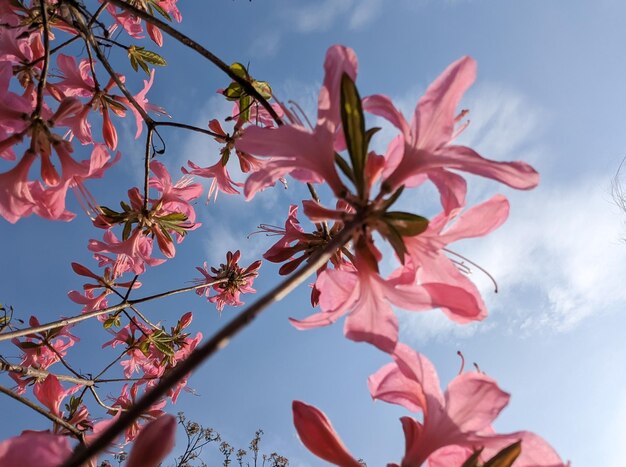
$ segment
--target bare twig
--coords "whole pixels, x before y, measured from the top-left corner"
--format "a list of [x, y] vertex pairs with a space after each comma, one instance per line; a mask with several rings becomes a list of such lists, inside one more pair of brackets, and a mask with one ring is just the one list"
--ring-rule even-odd
[[43, 380], [49, 375], [55, 376], [58, 380], [86, 386], [92, 386], [96, 383], [94, 380], [73, 376], [52, 373], [47, 371], [19, 365], [10, 364], [6, 362], [0, 361], [0, 371], [4, 371], [8, 372], [17, 373], [27, 377], [31, 377]]
[[39, 6], [43, 32], [43, 45], [44, 49], [43, 64], [37, 90], [36, 105], [34, 115], [38, 117], [40, 116], [43, 104], [43, 98], [47, 77], [49, 65], [50, 51], [49, 38], [48, 15], [45, 0], [39, 0]]
[[83, 433], [78, 429], [64, 420], [47, 411], [43, 408], [5, 387], [0, 385], [0, 392], [3, 393], [27, 406], [49, 419], [54, 423], [68, 430], [83, 443]]
[[0, 333], [0, 342], [14, 338], [21, 337], [58, 328], [83, 321], [88, 319], [109, 313], [112, 313], [137, 304], [162, 298], [169, 296], [215, 285], [227, 281], [228, 277], [217, 280], [183, 288], [173, 290], [133, 300], [126, 300], [116, 305], [102, 309], [59, 320], [41, 325], [6, 333]]

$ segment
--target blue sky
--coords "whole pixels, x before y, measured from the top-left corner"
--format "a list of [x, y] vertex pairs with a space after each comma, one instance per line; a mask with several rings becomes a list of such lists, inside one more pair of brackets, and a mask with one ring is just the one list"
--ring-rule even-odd
[[[625, 329], [626, 217], [611, 197], [611, 182], [626, 151], [625, 28], [626, 5], [616, 0], [579, 1], [561, 0], [498, 1], [494, 0], [324, 0], [317, 2], [282, 0], [216, 0], [209, 2], [181, 2], [182, 30], [225, 60], [249, 63], [253, 76], [270, 82], [279, 98], [296, 100], [314, 118], [325, 50], [338, 42], [354, 48], [359, 58], [358, 86], [361, 94], [387, 93], [409, 116], [423, 90], [450, 63], [465, 54], [478, 60], [478, 80], [461, 105], [470, 109], [471, 124], [459, 140], [489, 158], [531, 162], [542, 175], [541, 186], [530, 192], [517, 192], [478, 178], [470, 178], [469, 199], [477, 203], [500, 191], [511, 199], [511, 219], [493, 235], [457, 245], [457, 250], [486, 268], [497, 280], [501, 291], [494, 295], [488, 281], [476, 271], [472, 276], [482, 289], [491, 314], [486, 321], [468, 326], [453, 325], [440, 312], [401, 313], [401, 338], [434, 361], [444, 385], [459, 371], [458, 349], [513, 395], [494, 427], [502, 433], [524, 429], [540, 434], [574, 465], [626, 465], [620, 450], [626, 444]], [[365, 378], [388, 360], [375, 349], [343, 339], [341, 325], [305, 332], [293, 330], [286, 318], [309, 315], [308, 288], [303, 286], [274, 307], [193, 376], [191, 384], [198, 396], [184, 395], [174, 409], [218, 430], [235, 445], [246, 446], [258, 426], [265, 430], [264, 446], [290, 457], [293, 466], [322, 465], [298, 443], [291, 421], [291, 400], [300, 399], [324, 409], [352, 453], [374, 466], [400, 460], [404, 448], [398, 408], [370, 401]], [[0, 302], [13, 305], [23, 318], [36, 313], [43, 321], [80, 312], [65, 294], [83, 283], [69, 268], [71, 260], [91, 265], [85, 242], [100, 235], [82, 214], [74, 222], [51, 224], [31, 217], [13, 226], [1, 220], [0, 233], [6, 244], [0, 259]], [[147, 272], [141, 294], [182, 286], [197, 275], [194, 266], [221, 261], [227, 249], [242, 248], [245, 265], [259, 257], [273, 242], [264, 236], [245, 237], [260, 223], [282, 224], [289, 205], [306, 197], [306, 190], [292, 183], [287, 191], [279, 187], [265, 191], [251, 203], [221, 193], [216, 204], [196, 204], [203, 228], [192, 233], [179, 248], [176, 260]], [[166, 108], [175, 119], [204, 126], [210, 118], [223, 118], [231, 109], [214, 92], [229, 82], [213, 67], [166, 36], [163, 54], [170, 66], [158, 72], [149, 100]], [[141, 177], [143, 141], [133, 141], [134, 130], [130, 124], [119, 132], [123, 159], [107, 179], [89, 185], [102, 204], [115, 205]], [[156, 319], [171, 322], [187, 310], [195, 311], [194, 328], [208, 337], [238, 309], [226, 309], [220, 318], [208, 302], [191, 295], [147, 305], [144, 310]], [[168, 151], [162, 159], [174, 173], [190, 158], [205, 166], [217, 158], [217, 145], [205, 137], [164, 129]], [[4, 439], [28, 427], [47, 428], [47, 423], [6, 399], [0, 399], [3, 420], [0, 435]], [[75, 328], [86, 349], [72, 361], [84, 371], [93, 371], [105, 357], [99, 349], [103, 336], [93, 324]], [[255, 286], [260, 293], [276, 282], [277, 268], [265, 262]], [[139, 89], [141, 76], [129, 76], [129, 83]], [[3, 345], [2, 355], [17, 353]]]

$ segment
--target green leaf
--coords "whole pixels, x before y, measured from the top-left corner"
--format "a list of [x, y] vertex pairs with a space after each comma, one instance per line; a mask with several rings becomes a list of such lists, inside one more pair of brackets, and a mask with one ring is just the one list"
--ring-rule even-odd
[[404, 264], [405, 255], [407, 251], [401, 234], [392, 223], [383, 219], [384, 224], [385, 228], [380, 232], [386, 239], [391, 245], [399, 259], [402, 264]]
[[364, 188], [364, 171], [366, 158], [367, 144], [365, 133], [365, 124], [361, 101], [357, 88], [351, 78], [344, 72], [341, 81], [341, 117], [346, 144], [351, 161], [355, 179], [354, 181], [359, 194], [363, 196]]
[[493, 457], [485, 463], [483, 467], [511, 467], [516, 459], [518, 458], [521, 453], [521, 440], [520, 440], [506, 447], [500, 451]]
[[255, 89], [261, 96], [267, 100], [271, 98], [272, 96], [272, 90], [268, 82], [262, 81], [258, 81], [254, 80], [252, 84]]
[[147, 74], [151, 74], [147, 63], [158, 66], [164, 66], [167, 64], [164, 58], [154, 51], [147, 50], [143, 47], [133, 45], [128, 48], [128, 54], [131, 65], [136, 72], [140, 66]]
[[105, 215], [108, 216], [113, 217], [118, 216], [119, 213], [105, 206], [100, 206], [100, 208]]
[[187, 220], [187, 216], [183, 213], [179, 212], [174, 212], [158, 218], [161, 220], [170, 221], [183, 222]]
[[37, 343], [38, 342], [23, 341], [25, 342], [21, 342], [18, 344], [20, 348], [25, 349], [34, 349], [39, 347], [43, 344], [41, 342]]
[[132, 225], [131, 222], [126, 222], [124, 225], [123, 231], [122, 234], [122, 240], [124, 241], [128, 239], [130, 237], [132, 229]]
[[335, 153], [335, 162], [344, 174], [354, 183], [354, 176], [351, 168], [345, 159], [342, 157], [337, 153]]
[[404, 190], [404, 186], [401, 186], [400, 188], [395, 191], [392, 195], [383, 202], [382, 207], [385, 210], [395, 203], [400, 196]]
[[[170, 15], [155, 1], [154, 0], [150, 0], [150, 4], [149, 5], [150, 9], [154, 9], [155, 10], [169, 21], [173, 20], [172, 19]], [[151, 10], [150, 12], [154, 17], [154, 14]]]
[[160, 340], [155, 340], [157, 341], [153, 341], [153, 345], [162, 353], [167, 356], [174, 356], [175, 352], [171, 345], [165, 342]]
[[234, 82], [229, 85], [227, 89], [225, 89], [223, 93], [226, 98], [230, 100], [239, 100], [244, 94], [244, 93], [243, 89], [239, 83]]
[[369, 147], [370, 142], [372, 138], [377, 132], [381, 130], [381, 127], [374, 127], [369, 129], [365, 132], [366, 142], [366, 148]]
[[138, 62], [136, 58], [132, 55], [129, 52], [129, 58], [131, 66], [136, 73], [138, 70]]
[[247, 70], [245, 66], [238, 62], [234, 62], [236, 63], [231, 64], [230, 69], [235, 75], [243, 79], [247, 80], [249, 79], [249, 75]]
[[143, 59], [144, 61], [153, 65], [160, 66], [166, 66], [167, 64], [164, 58], [157, 53], [153, 51], [148, 50], [142, 47], [136, 47], [136, 55]]
[[248, 121], [250, 116], [250, 108], [252, 104], [252, 101], [249, 95], [244, 95], [239, 99], [239, 103], [240, 117], [244, 121]]
[[387, 223], [392, 224], [397, 231], [403, 236], [416, 236], [424, 232], [428, 227], [429, 223], [428, 219], [418, 215], [410, 213], [398, 211], [393, 211], [387, 212], [383, 215], [383, 220]]

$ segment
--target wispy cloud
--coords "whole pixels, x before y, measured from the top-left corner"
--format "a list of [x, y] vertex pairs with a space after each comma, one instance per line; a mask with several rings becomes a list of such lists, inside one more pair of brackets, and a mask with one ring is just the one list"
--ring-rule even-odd
[[250, 47], [250, 53], [263, 56], [271, 56], [277, 52], [285, 35], [296, 33], [301, 34], [308, 34], [324, 32], [340, 24], [351, 30], [358, 30], [370, 24], [382, 10], [383, 0], [323, 0], [315, 2], [287, 2], [273, 14], [276, 18], [277, 26], [273, 31], [264, 31], [259, 34], [256, 41]]
[[620, 238], [623, 233], [623, 215], [614, 204], [609, 193], [610, 181], [605, 176], [594, 175], [567, 185], [549, 185], [525, 196], [514, 196], [511, 220], [481, 245], [471, 250], [471, 255], [480, 259], [481, 264], [497, 277], [503, 289], [502, 297], [496, 301], [490, 300], [493, 309], [500, 313], [507, 309], [507, 322], [528, 333], [540, 331], [566, 331], [593, 314], [613, 311], [626, 305], [626, 290], [623, 286], [623, 278], [626, 273], [626, 245]]
[[[576, 180], [558, 181], [549, 175], [557, 155], [542, 145], [539, 129], [546, 126], [549, 118], [546, 112], [530, 104], [524, 96], [498, 86], [482, 85], [463, 102], [471, 109], [472, 124], [461, 139], [462, 143], [470, 145], [489, 158], [526, 161], [545, 171], [540, 187], [530, 192], [506, 191], [512, 206], [510, 218], [504, 226], [486, 238], [466, 242], [453, 248], [479, 263], [497, 278], [501, 292], [495, 296], [489, 279], [477, 272], [472, 277], [480, 286], [492, 316], [488, 322], [516, 333], [561, 332], [569, 330], [593, 314], [613, 311], [626, 305], [626, 290], [623, 286], [623, 278], [626, 274], [626, 244], [622, 243], [624, 217], [611, 198], [611, 174], [583, 174]], [[470, 181], [470, 199], [475, 203], [494, 194], [494, 183], [474, 178]], [[422, 332], [422, 337], [442, 332], [457, 335], [462, 331], [450, 329], [431, 319], [430, 329]]]

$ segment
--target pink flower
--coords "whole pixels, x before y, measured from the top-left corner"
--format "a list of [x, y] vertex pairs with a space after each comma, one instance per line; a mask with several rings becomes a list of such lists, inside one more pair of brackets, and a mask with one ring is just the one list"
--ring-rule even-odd
[[496, 195], [489, 200], [471, 208], [459, 215], [459, 210], [455, 209], [447, 215], [445, 212], [432, 219], [426, 231], [418, 236], [402, 237], [411, 261], [406, 266], [405, 271], [414, 271], [418, 280], [417, 286], [423, 288], [431, 298], [432, 307], [440, 308], [452, 320], [463, 323], [484, 319], [487, 315], [487, 310], [477, 288], [467, 276], [463, 274], [445, 252], [448, 244], [459, 240], [486, 235], [504, 223], [508, 217], [509, 203], [503, 195]]
[[236, 144], [237, 149], [256, 155], [271, 158], [264, 166], [249, 176], [245, 184], [244, 191], [247, 199], [252, 198], [257, 192], [274, 184], [277, 180], [285, 175], [290, 174], [299, 181], [317, 183], [326, 182], [337, 196], [346, 190], [335, 168], [335, 135], [340, 123], [339, 93], [341, 77], [345, 73], [355, 80], [357, 66], [355, 54], [352, 50], [341, 46], [333, 46], [327, 51], [325, 63], [325, 77], [318, 101], [318, 118], [315, 128], [311, 131], [299, 125], [285, 125], [275, 129], [252, 126], [245, 129], [243, 137]]
[[[144, 87], [140, 92], [133, 96], [135, 100], [143, 110], [147, 112], [150, 111], [163, 115], [168, 115], [164, 108], [149, 103], [146, 97], [147, 93], [153, 84], [155, 71], [153, 68], [151, 71], [149, 80], [144, 80]], [[135, 117], [137, 129], [135, 137], [137, 139], [141, 134], [144, 121], [141, 115], [133, 105], [131, 105], [127, 98], [120, 96], [115, 96], [116, 100], [123, 103], [128, 106], [133, 113]], [[156, 31], [161, 31], [155, 28]]]
[[[127, 263], [122, 260], [116, 260], [110, 267], [106, 267], [102, 276], [99, 276], [84, 266], [77, 263], [71, 263], [72, 268], [76, 274], [95, 280], [96, 284], [85, 284], [83, 287], [85, 294], [83, 295], [76, 291], [72, 291], [68, 293], [69, 298], [74, 302], [85, 305], [82, 312], [88, 312], [107, 307], [106, 295], [113, 293], [111, 289], [119, 287], [125, 288], [132, 287], [134, 289], [141, 287], [141, 283], [137, 281], [117, 282], [117, 279], [121, 277], [127, 270]], [[99, 295], [94, 294], [97, 289], [102, 289]], [[106, 316], [99, 316], [98, 319], [105, 320]]]
[[67, 437], [59, 435], [53, 434], [47, 431], [25, 431], [19, 436], [0, 442], [0, 464], [4, 467], [57, 467], [67, 458], [71, 455], [72, 449]]
[[[48, 408], [53, 415], [66, 420], [71, 424], [80, 428], [86, 429], [91, 427], [91, 423], [89, 420], [89, 414], [85, 406], [82, 404], [70, 413], [66, 415], [61, 409], [61, 405], [64, 399], [81, 389], [81, 385], [76, 385], [66, 390], [60, 384], [56, 376], [49, 374], [43, 382], [34, 384], [33, 392], [35, 396], [44, 406]], [[66, 430], [55, 424], [54, 431], [62, 433]]]
[[418, 103], [410, 126], [386, 96], [376, 95], [364, 99], [363, 106], [366, 111], [385, 118], [401, 131], [404, 141], [404, 152], [395, 166], [385, 174], [384, 186], [391, 192], [403, 185], [409, 180], [419, 174], [435, 177], [445, 177], [450, 169], [460, 170], [497, 180], [517, 189], [529, 189], [535, 187], [540, 179], [537, 173], [531, 166], [522, 162], [498, 162], [485, 159], [468, 147], [449, 144], [456, 137], [455, 126], [465, 113], [455, 117], [456, 108], [462, 96], [475, 80], [476, 64], [471, 57], [463, 57], [449, 66], [429, 87]]
[[191, 174], [207, 178], [212, 179], [210, 187], [208, 191], [207, 202], [213, 197], [215, 202], [220, 191], [229, 194], [239, 194], [239, 191], [235, 188], [243, 184], [233, 181], [225, 166], [220, 159], [215, 165], [204, 168], [199, 166], [191, 161], [187, 161], [191, 170], [184, 168], [182, 169], [184, 174]]
[[415, 287], [406, 286], [405, 277], [397, 276], [383, 279], [367, 260], [358, 252], [353, 266], [348, 264], [342, 268], [328, 269], [320, 273], [315, 285], [320, 293], [319, 301], [322, 311], [301, 320], [290, 318], [291, 323], [298, 329], [308, 329], [332, 324], [342, 316], [348, 314], [344, 327], [344, 333], [347, 338], [359, 342], [365, 341], [374, 345], [385, 352], [392, 352], [398, 340], [398, 321], [390, 305], [391, 304], [407, 309], [420, 310], [431, 308], [431, 298], [425, 290]]
[[405, 467], [421, 465], [440, 449], [452, 446], [458, 446], [472, 450], [484, 448], [482, 455], [487, 459], [506, 446], [522, 439], [522, 453], [514, 465], [522, 467], [540, 466], [559, 467], [564, 465], [554, 450], [536, 435], [525, 432], [518, 432], [505, 435], [494, 434], [491, 425], [502, 409], [508, 404], [509, 394], [501, 390], [493, 379], [481, 373], [463, 373], [453, 379], [443, 395], [435, 368], [427, 358], [402, 344], [398, 344], [393, 355], [395, 362], [387, 365], [370, 377], [368, 383], [373, 398], [400, 405], [413, 412], [422, 412], [423, 423], [407, 416], [401, 418], [406, 440], [406, 451], [401, 465]]
[[140, 432], [135, 441], [128, 460], [127, 467], [157, 467], [165, 457], [174, 448], [177, 423], [175, 417], [171, 415], [163, 415], [147, 424]]
[[[227, 252], [225, 264], [221, 264], [219, 268], [212, 268], [210, 273], [206, 261], [203, 267], [195, 268], [204, 275], [204, 279], [195, 280], [198, 284], [205, 283], [209, 283], [219, 280], [223, 280], [223, 282], [202, 288], [198, 288], [195, 292], [199, 295], [206, 295], [209, 301], [216, 304], [217, 311], [221, 312], [225, 305], [236, 306], [240, 306], [245, 304], [239, 300], [242, 293], [255, 293], [256, 291], [252, 287], [253, 281], [258, 275], [258, 270], [261, 265], [261, 261], [256, 261], [244, 269], [237, 264], [241, 255], [239, 249], [235, 253]], [[211, 289], [218, 294], [210, 296]]]
[[140, 230], [136, 229], [126, 241], [120, 241], [110, 229], [104, 232], [103, 241], [99, 241], [92, 239], [89, 241], [88, 248], [90, 251], [98, 253], [105, 252], [112, 253], [125, 256], [132, 271], [136, 274], [144, 274], [146, 264], [153, 267], [163, 263], [166, 259], [152, 258], [153, 243], [152, 239], [142, 235]]
[[315, 407], [304, 403], [300, 401], [293, 401], [292, 405], [294, 425], [301, 441], [313, 454], [322, 459], [333, 464], [343, 467], [362, 467], [362, 465], [350, 454], [337, 434], [325, 414]]
[[[153, 405], [146, 411], [142, 414], [140, 418], [130, 425], [125, 432], [125, 442], [130, 442], [137, 438], [146, 422], [150, 422], [164, 416], [165, 412], [162, 410], [166, 403], [164, 399]], [[134, 404], [137, 397], [139, 387], [136, 383], [132, 385], [130, 391], [128, 390], [128, 386], [126, 383], [122, 389], [120, 396], [113, 402], [112, 407], [122, 409], [128, 409]], [[117, 411], [109, 411], [110, 415], [114, 415], [118, 413]]]

